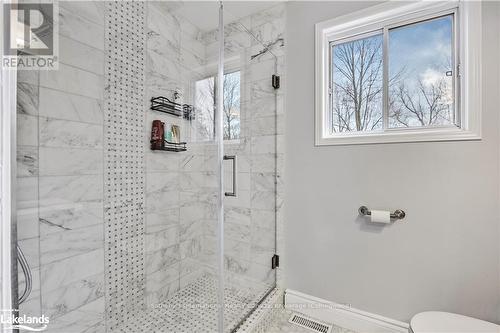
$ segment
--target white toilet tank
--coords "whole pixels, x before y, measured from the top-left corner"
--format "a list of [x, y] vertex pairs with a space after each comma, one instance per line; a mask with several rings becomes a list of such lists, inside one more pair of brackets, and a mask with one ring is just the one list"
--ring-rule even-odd
[[410, 332], [417, 333], [464, 333], [500, 333], [500, 326], [493, 323], [453, 313], [430, 311], [432, 312], [423, 312], [416, 315], [411, 319], [410, 326]]

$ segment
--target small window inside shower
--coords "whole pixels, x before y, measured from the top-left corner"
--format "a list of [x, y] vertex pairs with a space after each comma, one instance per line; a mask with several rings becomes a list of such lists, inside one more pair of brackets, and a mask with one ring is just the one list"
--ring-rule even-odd
[[[215, 109], [215, 98], [217, 89], [215, 76], [211, 76], [195, 82], [195, 100], [197, 132], [199, 141], [209, 141], [214, 139]], [[241, 78], [240, 71], [234, 71], [224, 74], [223, 109], [224, 140], [236, 140], [240, 138], [241, 91]]]

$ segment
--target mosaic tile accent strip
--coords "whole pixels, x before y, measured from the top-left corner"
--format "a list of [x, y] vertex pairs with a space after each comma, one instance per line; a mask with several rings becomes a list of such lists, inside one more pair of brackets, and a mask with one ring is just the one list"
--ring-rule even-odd
[[106, 2], [105, 43], [105, 101], [104, 130], [104, 153], [105, 247], [106, 311], [107, 331], [116, 331], [118, 325], [145, 308], [145, 271], [144, 262], [145, 240], [145, 177], [144, 136], [145, 114], [144, 110], [145, 92], [145, 6], [144, 2], [112, 1]]

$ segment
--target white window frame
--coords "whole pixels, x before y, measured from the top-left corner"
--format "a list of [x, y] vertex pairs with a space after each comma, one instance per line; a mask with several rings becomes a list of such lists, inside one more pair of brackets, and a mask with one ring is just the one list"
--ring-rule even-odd
[[[467, 1], [434, 2], [424, 1], [410, 3], [391, 1], [386, 3], [368, 8], [354, 13], [316, 24], [315, 37], [315, 142], [316, 146], [331, 145], [438, 141], [473, 140], [481, 140], [481, 2]], [[454, 13], [455, 32], [454, 37], [456, 48], [453, 55], [455, 63], [454, 94], [459, 122], [459, 126], [410, 128], [387, 128], [383, 131], [346, 132], [331, 134], [328, 122], [330, 103], [329, 91], [331, 66], [330, 61], [330, 43], [339, 40], [372, 33], [410, 22], [416, 22], [451, 13]], [[384, 74], [387, 70], [387, 58], [384, 59]], [[388, 111], [384, 101], [384, 114]], [[384, 49], [384, 57], [388, 55]], [[387, 95], [387, 90], [384, 95], [384, 100]]]

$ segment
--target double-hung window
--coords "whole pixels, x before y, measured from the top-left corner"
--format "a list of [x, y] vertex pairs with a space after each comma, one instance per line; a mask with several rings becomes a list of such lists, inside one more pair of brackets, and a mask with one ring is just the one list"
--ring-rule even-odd
[[316, 145], [427, 141], [460, 140], [480, 139], [480, 132], [480, 5], [475, 3], [445, 2], [435, 3], [423, 2], [411, 3], [389, 2], [357, 13], [316, 24]]

